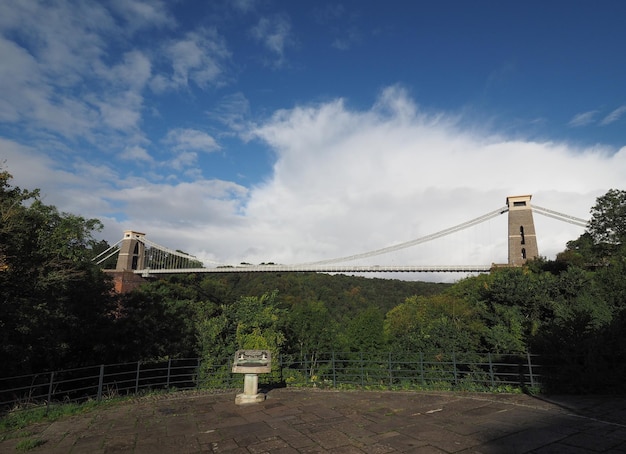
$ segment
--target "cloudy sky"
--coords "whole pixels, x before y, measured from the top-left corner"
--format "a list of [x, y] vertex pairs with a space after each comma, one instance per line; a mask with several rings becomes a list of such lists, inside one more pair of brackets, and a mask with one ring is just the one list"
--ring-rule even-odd
[[[180, 0], [171, 2], [142, 0], [74, 1], [3, 0], [0, 4], [0, 161], [21, 188], [41, 188], [45, 202], [67, 212], [100, 219], [106, 225], [101, 237], [114, 244], [126, 228], [145, 232], [152, 241], [220, 263], [258, 262], [302, 263], [360, 253], [416, 239], [467, 221], [504, 206], [507, 195], [532, 194], [534, 204], [585, 219], [596, 198], [611, 188], [626, 189], [626, 3], [621, 1], [442, 1], [434, 2], [380, 1]], [[506, 261], [506, 215], [457, 235], [357, 264], [486, 264]], [[582, 233], [581, 228], [535, 215], [540, 253], [551, 258]]]

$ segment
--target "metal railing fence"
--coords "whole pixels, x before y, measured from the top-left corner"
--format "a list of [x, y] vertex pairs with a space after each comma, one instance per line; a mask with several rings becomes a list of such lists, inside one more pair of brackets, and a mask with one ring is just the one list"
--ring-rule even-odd
[[[457, 353], [426, 354], [420, 352], [411, 354], [351, 352], [328, 352], [311, 355], [279, 355], [271, 373], [259, 375], [259, 384], [284, 384], [288, 386], [347, 387], [366, 387], [382, 389], [452, 389], [487, 390], [505, 386], [526, 388], [541, 386], [542, 367], [536, 356], [529, 354]], [[242, 387], [243, 375], [231, 373], [231, 364], [212, 365], [196, 357], [152, 362], [138, 362], [101, 365], [6, 378], [0, 378], [0, 411], [58, 402], [75, 402], [138, 394], [143, 392], [158, 390], [227, 389]]]
[[372, 387], [392, 389], [407, 388], [470, 389], [483, 390], [506, 386], [526, 388], [534, 388], [541, 385], [540, 372], [542, 368], [536, 356], [529, 354], [453, 353], [436, 353], [428, 354], [420, 352], [410, 354], [350, 352], [330, 352], [315, 356], [282, 357], [283, 365], [281, 372], [286, 384], [336, 387], [347, 386]]

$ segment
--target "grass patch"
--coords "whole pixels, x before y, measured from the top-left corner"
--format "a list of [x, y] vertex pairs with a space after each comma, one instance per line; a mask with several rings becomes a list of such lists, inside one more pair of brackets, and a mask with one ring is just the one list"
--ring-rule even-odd
[[94, 401], [89, 401], [82, 403], [66, 403], [48, 406], [41, 406], [25, 409], [17, 409], [10, 412], [0, 419], [0, 431], [18, 430], [26, 427], [32, 424], [44, 421], [50, 422], [55, 421], [62, 417], [75, 415], [85, 413], [93, 409], [107, 404], [110, 401], [104, 401], [100, 402]]
[[16, 450], [22, 452], [28, 451], [42, 445], [46, 443], [46, 441], [42, 439], [27, 439], [20, 441], [16, 446]]
[[[82, 402], [68, 402], [25, 408], [17, 408], [0, 417], [0, 432], [17, 431], [39, 422], [52, 422], [58, 420], [59, 418], [87, 413], [97, 408], [103, 408], [117, 403], [140, 398], [145, 397], [166, 395], [171, 393], [171, 390], [161, 391], [153, 391], [151, 390], [134, 395], [113, 397], [99, 401], [93, 400], [89, 400]], [[0, 435], [0, 440], [11, 438], [16, 438], [15, 434], [9, 435]]]

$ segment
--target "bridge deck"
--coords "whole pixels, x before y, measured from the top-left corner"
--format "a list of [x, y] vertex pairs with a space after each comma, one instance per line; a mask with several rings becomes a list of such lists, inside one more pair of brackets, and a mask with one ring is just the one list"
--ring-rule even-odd
[[316, 265], [243, 265], [239, 266], [227, 266], [208, 268], [176, 269], [155, 269], [135, 270], [134, 273], [146, 276], [158, 274], [229, 273], [268, 272], [311, 272], [334, 273], [362, 273], [385, 272], [489, 272], [493, 265], [443, 265], [421, 266], [389, 266], [385, 265], [363, 266]]

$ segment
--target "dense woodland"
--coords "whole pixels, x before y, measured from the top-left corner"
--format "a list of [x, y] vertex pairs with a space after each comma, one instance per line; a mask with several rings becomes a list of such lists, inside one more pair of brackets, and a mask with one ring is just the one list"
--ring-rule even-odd
[[537, 259], [520, 268], [501, 268], [486, 274], [465, 278], [453, 285], [309, 273], [197, 275], [182, 275], [149, 282], [132, 293], [120, 295], [113, 292], [111, 279], [90, 260], [109, 245], [94, 238], [102, 226], [100, 221], [62, 212], [42, 202], [38, 191], [13, 187], [11, 174], [0, 169], [0, 376], [11, 376], [104, 363], [202, 356], [208, 363], [224, 364], [238, 348], [260, 348], [314, 359], [318, 353], [332, 351], [487, 352], [500, 353], [531, 352], [542, 355], [559, 368], [559, 389], [569, 391], [620, 392], [626, 366], [626, 191], [612, 189], [595, 201], [586, 233], [568, 243], [555, 260]]

